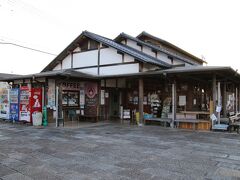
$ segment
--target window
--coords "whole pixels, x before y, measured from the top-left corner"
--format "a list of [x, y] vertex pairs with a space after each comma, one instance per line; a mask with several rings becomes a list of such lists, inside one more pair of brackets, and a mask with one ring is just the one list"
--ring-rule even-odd
[[62, 105], [68, 107], [79, 107], [79, 91], [63, 91], [62, 100]]

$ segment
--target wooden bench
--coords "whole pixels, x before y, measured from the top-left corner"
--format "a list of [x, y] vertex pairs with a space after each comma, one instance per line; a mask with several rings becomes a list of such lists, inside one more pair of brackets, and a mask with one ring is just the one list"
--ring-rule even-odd
[[170, 124], [172, 120], [168, 118], [148, 118], [144, 120], [144, 124], [147, 124], [147, 122], [163, 122], [164, 123], [164, 127], [168, 126], [167, 125], [168, 122]]

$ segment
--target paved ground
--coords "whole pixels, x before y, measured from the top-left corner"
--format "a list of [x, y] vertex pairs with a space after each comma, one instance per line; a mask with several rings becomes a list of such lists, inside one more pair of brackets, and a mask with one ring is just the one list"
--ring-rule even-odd
[[19, 125], [13, 125], [0, 122], [0, 179], [4, 180], [57, 179], [131, 179], [157, 179], [240, 179], [240, 135], [217, 132], [195, 132], [166, 128], [155, 126], [136, 127], [132, 126], [115, 124], [102, 124], [74, 129], [38, 128]]

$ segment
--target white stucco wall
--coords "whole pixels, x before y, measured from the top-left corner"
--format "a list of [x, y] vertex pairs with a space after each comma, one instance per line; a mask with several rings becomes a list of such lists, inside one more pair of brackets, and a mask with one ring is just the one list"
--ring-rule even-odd
[[141, 47], [137, 45], [138, 44], [134, 41], [127, 39], [127, 45], [131, 47], [140, 51], [141, 51]]
[[100, 52], [100, 65], [110, 64], [121, 63], [122, 63], [122, 55], [117, 53], [117, 50], [113, 48], [103, 48], [105, 49], [101, 49]]
[[126, 64], [113, 66], [105, 67], [100, 67], [100, 75], [111, 75], [122, 74], [135, 73], [139, 72], [139, 64], [137, 63], [133, 64]]
[[54, 70], [61, 70], [61, 64], [60, 63], [56, 65], [53, 69]]
[[81, 52], [80, 47], [78, 47], [74, 49], [73, 52], [80, 52], [80, 50]]
[[98, 50], [91, 50], [93, 51], [89, 51], [77, 53], [73, 54], [73, 68], [85, 67], [90, 66], [94, 66], [98, 64]]
[[[169, 58], [168, 60], [168, 55], [164, 53], [160, 52], [157, 53], [157, 58], [167, 63], [171, 64], [171, 60]], [[176, 65], [185, 64], [185, 66], [192, 66], [192, 65], [181, 60], [174, 58], [173, 59], [173, 65]]]
[[124, 54], [124, 62], [134, 62], [134, 58], [131, 56], [127, 54]]
[[148, 47], [144, 46], [143, 47], [143, 52], [153, 57], [157, 57], [156, 56], [154, 52], [152, 52], [152, 49]]
[[157, 57], [158, 59], [170, 64], [171, 64], [171, 60], [169, 59], [167, 54], [161, 52], [157, 52]]
[[62, 69], [67, 69], [71, 68], [71, 55], [69, 55], [65, 58], [64, 59], [62, 62]]
[[84, 73], [93, 75], [97, 75], [98, 73], [98, 68], [86, 68], [82, 69], [77, 69], [76, 71]]

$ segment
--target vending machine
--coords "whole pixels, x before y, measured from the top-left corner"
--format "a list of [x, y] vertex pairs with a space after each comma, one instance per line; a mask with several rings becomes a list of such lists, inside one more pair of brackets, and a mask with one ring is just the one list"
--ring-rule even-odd
[[20, 99], [19, 108], [20, 106], [19, 113], [19, 121], [22, 121], [31, 122], [31, 106], [30, 102], [31, 96], [31, 89], [27, 86], [22, 86], [20, 89]]
[[0, 90], [0, 118], [5, 119], [9, 119], [9, 111], [10, 107], [8, 106], [10, 106], [9, 99], [9, 88], [7, 87], [1, 87]]
[[20, 93], [19, 88], [12, 88], [10, 91], [10, 120], [15, 121], [19, 121], [19, 91]]

